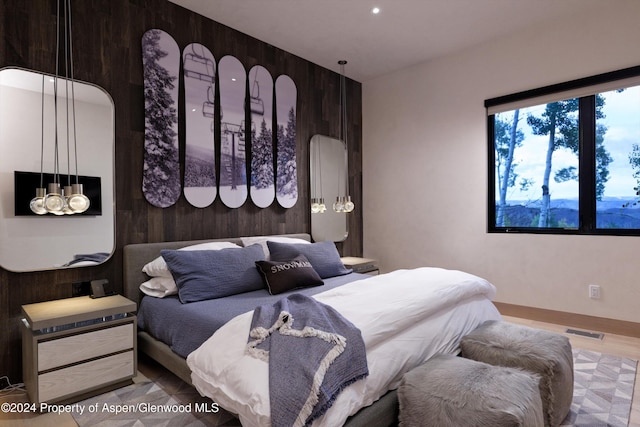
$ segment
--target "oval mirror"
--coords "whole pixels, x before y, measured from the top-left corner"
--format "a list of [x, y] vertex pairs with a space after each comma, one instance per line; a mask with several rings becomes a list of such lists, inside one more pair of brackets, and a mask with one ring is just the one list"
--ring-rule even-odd
[[[21, 272], [96, 265], [107, 260], [114, 251], [115, 232], [114, 173], [114, 104], [108, 93], [95, 85], [75, 80], [72, 91], [64, 78], [58, 77], [57, 90], [58, 149], [56, 162], [55, 135], [56, 131], [53, 86], [54, 76], [16, 68], [5, 68], [0, 71], [0, 142], [2, 153], [0, 157], [0, 266], [8, 271]], [[36, 196], [36, 187], [45, 187], [56, 171], [63, 186], [67, 179], [78, 179], [91, 202], [90, 209], [81, 214], [56, 216], [52, 214], [36, 215], [29, 209], [29, 202]], [[75, 111], [75, 138], [73, 134], [73, 111]], [[40, 186], [41, 176], [45, 182]], [[75, 158], [77, 152], [77, 170]]]
[[344, 142], [340, 140], [321, 135], [314, 135], [310, 142], [310, 175], [311, 197], [325, 199], [326, 211], [311, 214], [311, 233], [314, 241], [332, 241], [337, 242], [344, 241], [348, 235], [347, 213], [342, 212], [335, 212], [332, 207], [334, 202], [338, 196], [344, 196], [344, 185], [347, 170], [346, 157], [346, 148]]

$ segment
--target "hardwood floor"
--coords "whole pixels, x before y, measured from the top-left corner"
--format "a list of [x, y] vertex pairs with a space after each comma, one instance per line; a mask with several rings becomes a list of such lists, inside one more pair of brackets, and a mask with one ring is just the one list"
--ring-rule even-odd
[[[636, 338], [606, 333], [602, 340], [567, 334], [573, 347], [596, 351], [640, 360], [640, 338]], [[191, 398], [195, 398], [194, 390], [172, 374], [166, 371], [154, 362], [143, 356], [139, 358], [140, 375], [137, 380], [149, 378], [155, 381], [169, 394], [176, 397], [177, 401], [183, 402]], [[30, 413], [13, 414], [0, 412], [0, 427], [12, 427], [16, 426], [35, 427], [77, 427], [76, 423], [69, 414], [63, 414], [59, 416], [55, 414], [45, 414], [41, 415]], [[567, 328], [565, 326], [509, 316], [504, 316], [504, 320], [515, 323], [560, 333], [564, 333]], [[640, 370], [637, 370], [632, 408], [630, 418], [629, 427], [640, 427]], [[0, 402], [27, 402], [24, 392], [8, 394], [0, 391]], [[213, 425], [234, 425], [234, 421], [223, 416], [222, 420], [217, 417]]]

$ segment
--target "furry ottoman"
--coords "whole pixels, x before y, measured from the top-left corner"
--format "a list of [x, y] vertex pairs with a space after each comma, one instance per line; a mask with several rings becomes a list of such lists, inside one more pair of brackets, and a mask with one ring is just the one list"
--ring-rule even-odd
[[405, 374], [398, 389], [399, 413], [399, 427], [460, 427], [464, 426], [485, 427], [505, 427], [509, 426], [538, 427], [543, 425], [542, 405], [538, 389], [538, 376], [515, 368], [499, 367], [451, 355], [443, 355], [435, 356], [420, 366]]
[[546, 427], [552, 427], [560, 425], [568, 413], [573, 397], [573, 386], [574, 382], [572, 349], [568, 338], [560, 334], [545, 331], [501, 321], [487, 321], [470, 334], [462, 338], [460, 344], [462, 356], [478, 361], [500, 366], [520, 368], [537, 374], [541, 377], [539, 386], [543, 407]]

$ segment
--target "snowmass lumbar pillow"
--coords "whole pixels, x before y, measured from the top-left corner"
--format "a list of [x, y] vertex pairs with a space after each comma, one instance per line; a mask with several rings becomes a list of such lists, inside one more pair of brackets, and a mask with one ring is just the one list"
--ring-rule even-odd
[[271, 295], [273, 295], [300, 288], [318, 286], [325, 284], [306, 257], [303, 254], [298, 256], [289, 261], [259, 261], [255, 263]]

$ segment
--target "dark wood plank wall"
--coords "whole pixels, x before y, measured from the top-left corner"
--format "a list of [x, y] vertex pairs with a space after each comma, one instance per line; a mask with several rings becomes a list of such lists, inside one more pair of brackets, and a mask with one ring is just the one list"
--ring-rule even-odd
[[[339, 133], [339, 75], [266, 43], [193, 13], [164, 0], [73, 0], [75, 78], [100, 85], [110, 93], [115, 103], [116, 147], [116, 250], [114, 256], [102, 266], [48, 272], [12, 273], [0, 268], [0, 376], [7, 375], [13, 383], [21, 380], [20, 305], [28, 303], [71, 297], [71, 282], [107, 278], [121, 290], [123, 245], [132, 243], [284, 233], [310, 232], [308, 143], [312, 135], [321, 134], [337, 137]], [[156, 208], [147, 203], [141, 191], [144, 133], [143, 75], [141, 61], [141, 36], [149, 28], [159, 28], [172, 35], [182, 50], [188, 43], [197, 42], [207, 46], [218, 60], [228, 54], [237, 57], [247, 69], [257, 64], [265, 66], [275, 78], [282, 73], [291, 76], [298, 87], [297, 140], [299, 199], [294, 207], [284, 210], [275, 203], [267, 209], [258, 209], [249, 201], [239, 209], [228, 209], [217, 199], [212, 206], [204, 209], [193, 208], [182, 196], [176, 205], [165, 209]], [[51, 73], [55, 72], [55, 46], [56, 0], [0, 0], [0, 67], [15, 66]], [[351, 193], [357, 208], [349, 217], [350, 236], [337, 247], [345, 255], [362, 255], [361, 142], [361, 84], [347, 78], [350, 182]]]

